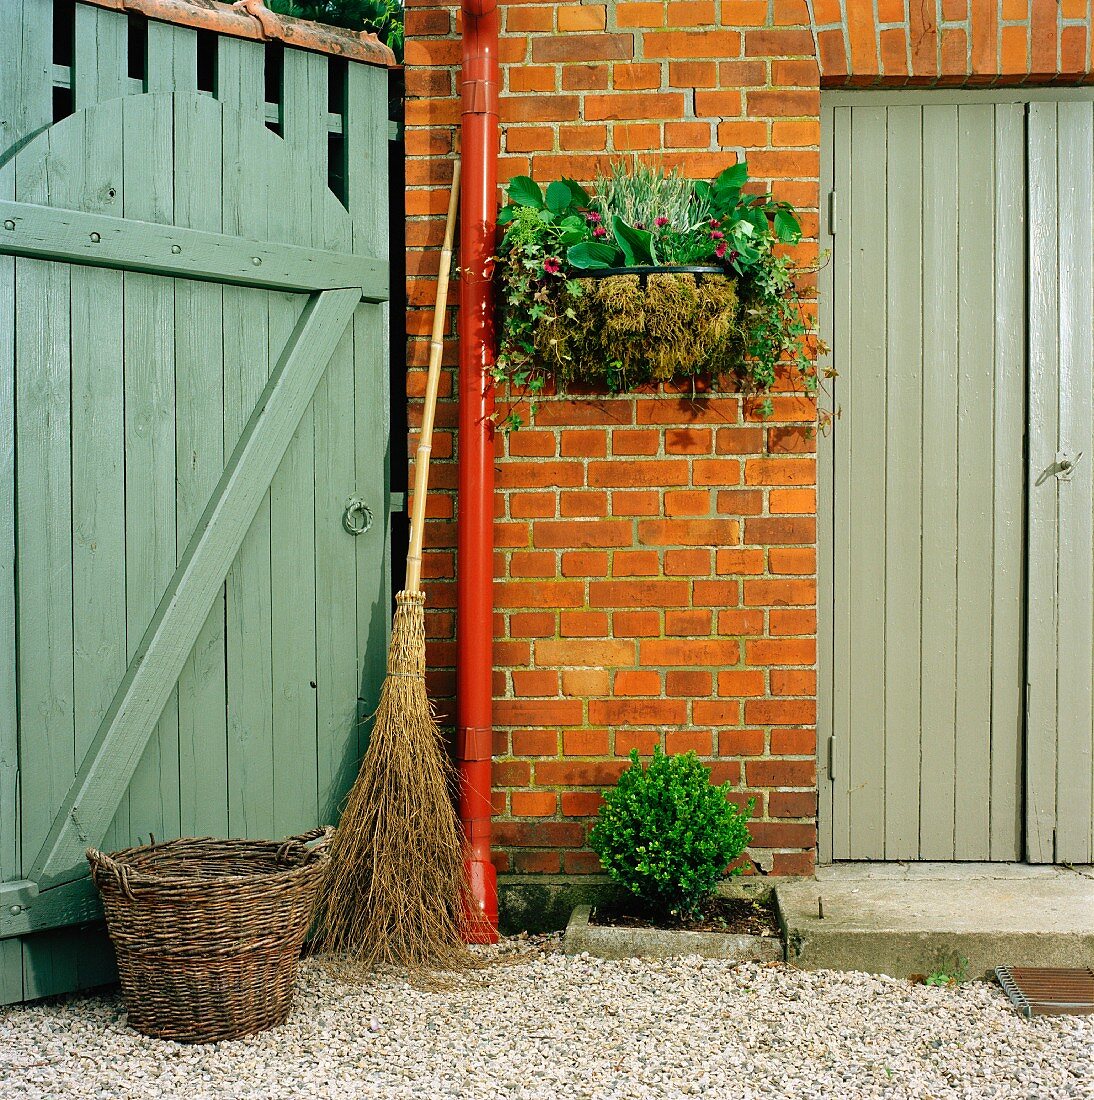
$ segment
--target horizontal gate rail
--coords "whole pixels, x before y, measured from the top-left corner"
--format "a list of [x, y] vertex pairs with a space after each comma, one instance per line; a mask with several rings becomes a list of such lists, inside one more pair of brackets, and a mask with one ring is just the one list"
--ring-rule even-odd
[[314, 292], [346, 287], [361, 288], [361, 300], [381, 303], [389, 299], [389, 263], [377, 258], [271, 242], [250, 241], [236, 236], [20, 202], [0, 201], [0, 253], [174, 277], [285, 291]]
[[40, 891], [85, 875], [84, 849], [101, 844], [159, 718], [261, 502], [360, 299], [359, 288], [326, 291], [309, 301], [234, 451], [116, 693], [28, 876]]

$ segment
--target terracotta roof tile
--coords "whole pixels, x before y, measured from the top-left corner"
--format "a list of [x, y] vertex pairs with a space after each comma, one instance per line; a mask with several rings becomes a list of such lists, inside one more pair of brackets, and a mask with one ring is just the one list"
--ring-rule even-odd
[[241, 0], [231, 5], [209, 0], [82, 0], [100, 7], [144, 15], [148, 18], [232, 36], [262, 41], [279, 41], [290, 46], [386, 67], [394, 67], [396, 62], [393, 51], [373, 34], [288, 17], [269, 11], [260, 0]]

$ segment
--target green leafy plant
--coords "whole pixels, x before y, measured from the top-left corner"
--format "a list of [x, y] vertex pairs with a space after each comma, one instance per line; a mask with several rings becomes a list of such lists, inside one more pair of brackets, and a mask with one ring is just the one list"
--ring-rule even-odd
[[658, 748], [648, 766], [643, 768], [636, 751], [632, 749], [630, 766], [621, 776], [616, 787], [606, 792], [597, 822], [590, 834], [590, 842], [610, 877], [656, 913], [687, 918], [698, 914], [729, 866], [744, 851], [750, 840], [747, 823], [754, 805], [751, 800], [743, 811], [728, 800], [730, 785], [712, 785], [709, 771], [693, 752], [668, 757]]
[[[534, 403], [549, 382], [600, 381], [613, 393], [680, 376], [735, 374], [747, 392], [765, 394], [774, 386], [780, 364], [789, 363], [800, 372], [809, 391], [816, 390], [816, 372], [809, 347], [810, 329], [796, 289], [797, 267], [779, 246], [797, 244], [802, 228], [793, 207], [766, 194], [746, 194], [747, 164], [734, 165], [711, 181], [694, 181], [637, 162], [616, 164], [587, 191], [571, 179], [554, 181], [544, 190], [526, 175], [511, 179], [498, 221], [503, 230], [496, 271], [500, 284], [500, 342], [494, 377]], [[729, 297], [712, 290], [716, 280], [733, 280], [731, 325]], [[711, 274], [684, 275], [671, 272], [674, 267], [702, 267]], [[674, 313], [675, 322], [656, 317], [663, 309]], [[518, 427], [519, 419], [511, 414], [503, 426]], [[647, 269], [667, 269], [669, 273], [646, 276]], [[770, 412], [770, 399], [763, 397], [761, 411]], [[676, 355], [675, 371], [665, 352]], [[615, 272], [636, 271], [639, 278]], [[667, 347], [652, 347], [659, 338]]]
[[298, 18], [375, 33], [383, 43], [391, 47], [398, 59], [402, 59], [404, 40], [404, 9], [399, 0], [269, 0], [268, 6], [272, 11]]
[[968, 980], [968, 958], [954, 952], [948, 955], [941, 952], [936, 962], [935, 969], [927, 976], [923, 978], [923, 984], [928, 986], [953, 988]]

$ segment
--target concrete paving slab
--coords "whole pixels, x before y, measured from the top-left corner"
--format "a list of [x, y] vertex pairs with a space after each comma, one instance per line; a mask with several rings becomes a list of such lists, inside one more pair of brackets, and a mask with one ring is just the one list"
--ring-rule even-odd
[[932, 875], [925, 865], [873, 865], [843, 865], [820, 869], [816, 880], [797, 880], [776, 886], [776, 900], [787, 943], [788, 961], [804, 969], [855, 969], [901, 977], [942, 971], [952, 974], [963, 958], [968, 977], [988, 976], [997, 965], [1078, 967], [1094, 965], [1094, 874], [1085, 868], [1068, 869], [1002, 865], [936, 865]]

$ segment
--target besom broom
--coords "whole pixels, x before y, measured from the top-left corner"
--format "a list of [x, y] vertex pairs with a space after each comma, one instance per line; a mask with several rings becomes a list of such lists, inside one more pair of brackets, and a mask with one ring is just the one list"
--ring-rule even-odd
[[424, 602], [420, 584], [429, 462], [443, 347], [443, 334], [460, 179], [460, 160], [457, 152], [439, 268], [422, 426], [416, 460], [406, 584], [396, 603], [384, 681], [369, 743], [330, 850], [330, 871], [319, 912], [319, 937], [325, 953], [359, 969], [378, 964], [396, 964], [412, 968], [453, 966], [469, 958], [464, 943], [468, 897], [462, 836], [451, 798], [452, 769], [426, 692]]

